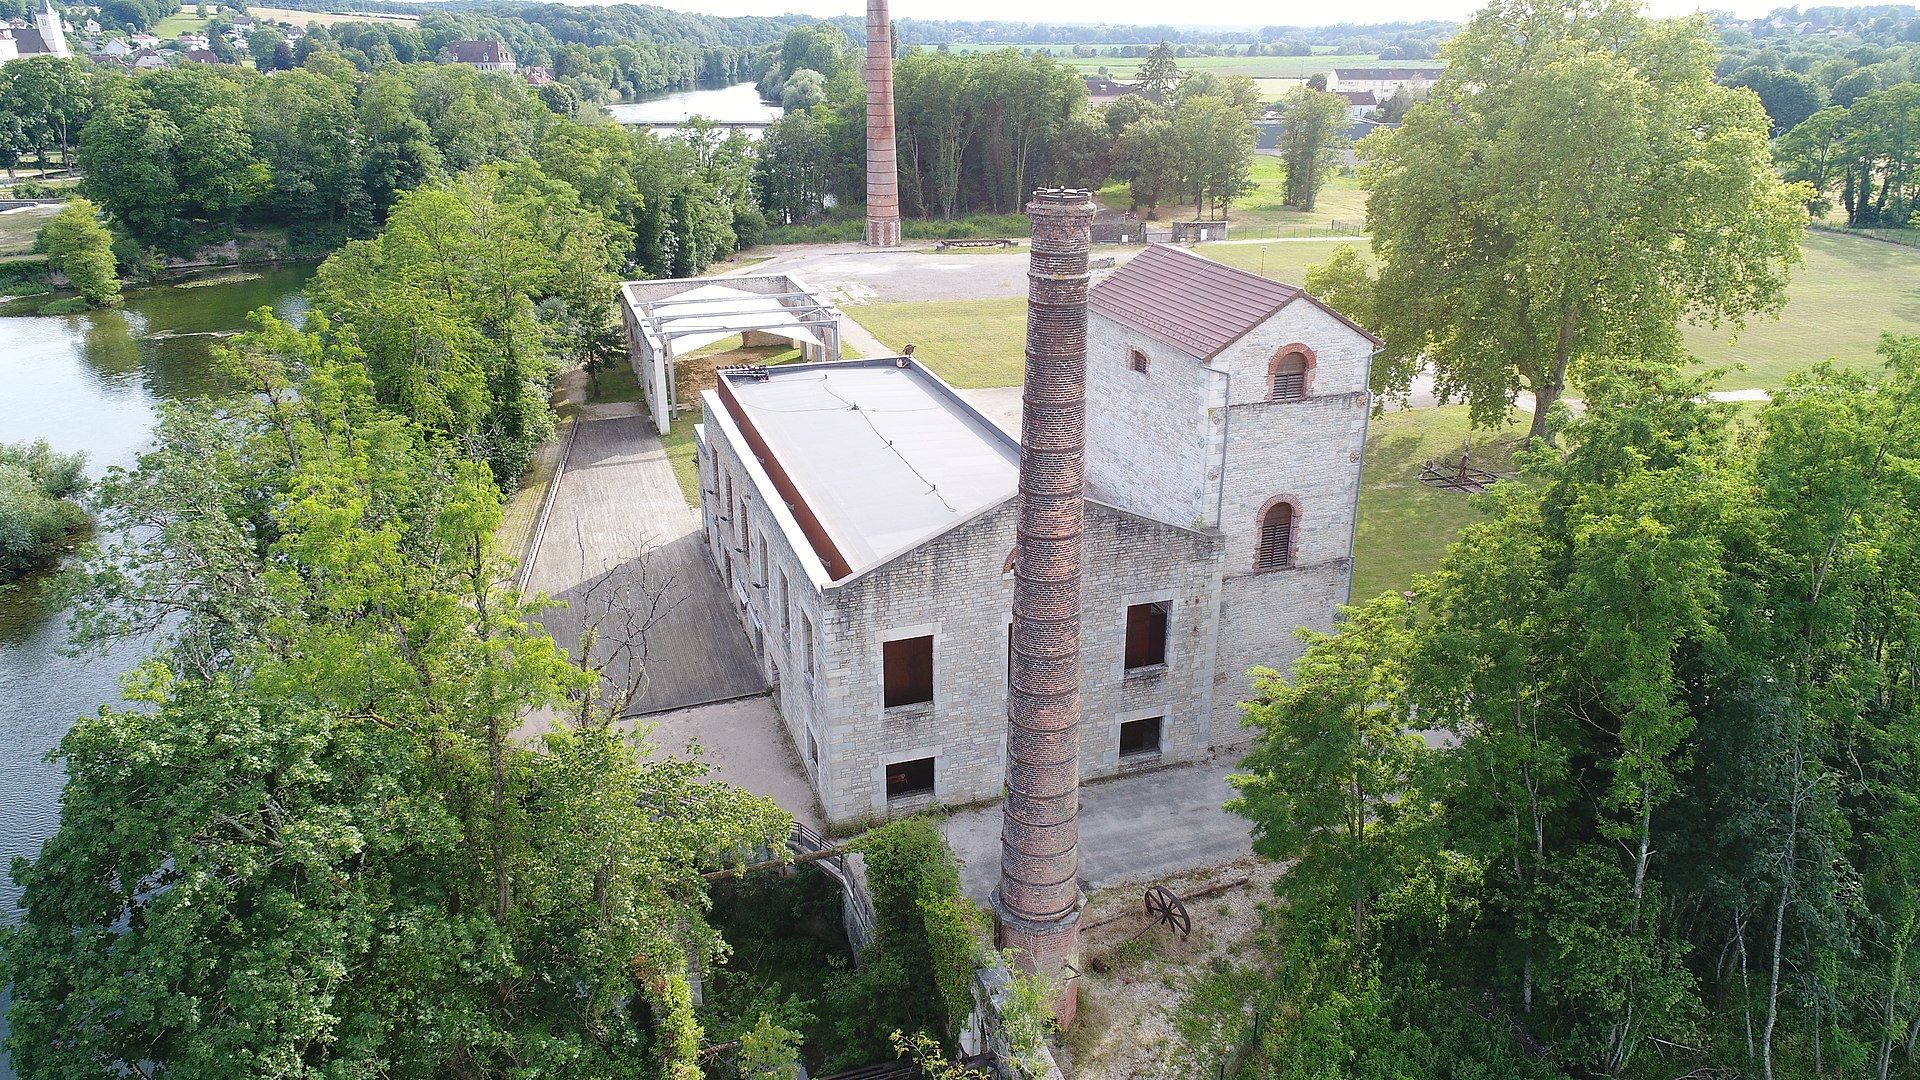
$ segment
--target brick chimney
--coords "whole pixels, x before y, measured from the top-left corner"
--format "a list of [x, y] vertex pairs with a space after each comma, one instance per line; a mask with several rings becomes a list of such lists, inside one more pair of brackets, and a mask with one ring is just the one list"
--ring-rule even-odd
[[865, 244], [877, 247], [898, 247], [902, 241], [899, 210], [890, 17], [887, 0], [867, 0], [867, 46], [865, 72], [867, 99], [867, 188]]
[[1001, 877], [992, 897], [1000, 946], [1017, 950], [1018, 967], [1056, 978], [1064, 989], [1056, 1011], [1063, 1028], [1071, 1021], [1077, 1001], [1074, 983], [1061, 978], [1077, 946], [1078, 922], [1085, 903], [1077, 874], [1080, 690], [1080, 612], [1082, 591], [1088, 262], [1093, 205], [1085, 189], [1042, 189], [1028, 206], [1032, 227], [1016, 556]]

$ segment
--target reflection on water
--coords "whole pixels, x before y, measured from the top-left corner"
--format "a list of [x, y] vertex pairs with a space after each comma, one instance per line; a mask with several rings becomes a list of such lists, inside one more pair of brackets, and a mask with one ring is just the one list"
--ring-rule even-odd
[[[89, 474], [98, 478], [109, 466], [129, 466], [148, 442], [159, 404], [206, 395], [219, 386], [210, 362], [210, 348], [220, 337], [245, 328], [246, 313], [264, 305], [291, 319], [306, 309], [299, 293], [313, 270], [300, 267], [268, 270], [204, 287], [130, 289], [124, 308], [62, 316], [29, 316], [46, 298], [27, 298], [0, 308], [0, 443], [45, 438], [57, 451], [87, 451]], [[0, 870], [16, 856], [34, 854], [57, 825], [62, 771], [46, 758], [75, 719], [119, 698], [119, 677], [146, 654], [146, 643], [124, 642], [102, 655], [75, 659], [62, 653], [65, 619], [37, 602], [42, 579], [28, 579], [0, 599]], [[0, 919], [11, 918], [20, 892], [9, 878], [0, 877]], [[0, 1057], [0, 1080], [15, 1076]]]
[[669, 130], [696, 115], [725, 124], [769, 124], [782, 118], [781, 106], [762, 102], [754, 83], [744, 82], [678, 91], [642, 101], [611, 105], [605, 110], [620, 124], [634, 126], [650, 126], [658, 130]]

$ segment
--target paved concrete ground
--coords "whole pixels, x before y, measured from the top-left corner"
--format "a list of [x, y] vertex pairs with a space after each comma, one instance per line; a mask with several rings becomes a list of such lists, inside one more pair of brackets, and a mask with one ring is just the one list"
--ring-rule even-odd
[[[1079, 830], [1080, 876], [1087, 891], [1131, 883], [1152, 881], [1186, 871], [1221, 865], [1252, 854], [1248, 820], [1224, 812], [1224, 803], [1235, 794], [1225, 777], [1236, 770], [1242, 751], [1225, 750], [1202, 762], [1082, 785]], [[963, 887], [969, 896], [983, 903], [998, 880], [1000, 857], [1001, 808], [997, 803], [960, 811], [945, 819], [941, 829], [962, 863]]]
[[[616, 577], [595, 595], [606, 595], [609, 584], [633, 583], [633, 592], [659, 594], [664, 613], [645, 635], [648, 656], [644, 686], [629, 706], [628, 715], [640, 715], [764, 692], [767, 687], [729, 598], [704, 549], [697, 512], [687, 508], [656, 433], [634, 405], [584, 407], [528, 577], [528, 587], [569, 605], [544, 611], [541, 622], [558, 643], [572, 651], [586, 623], [605, 607], [589, 592], [610, 569]], [[602, 623], [601, 657], [614, 648], [612, 622]]]
[[[781, 252], [768, 261], [743, 269], [742, 273], [786, 273], [794, 275], [837, 305], [856, 307], [860, 304], [1024, 297], [1028, 291], [1027, 273], [1029, 260], [1025, 251], [929, 253], [910, 247], [880, 252], [857, 244], [809, 246], [801, 250], [773, 249]], [[1096, 258], [1114, 258], [1118, 264], [1137, 254], [1140, 248], [1103, 246], [1095, 251]], [[931, 249], [933, 241], [908, 241]]]
[[648, 717], [643, 722], [653, 724], [652, 740], [665, 753], [685, 755], [695, 741], [701, 746], [701, 757], [716, 767], [712, 778], [769, 798], [816, 831], [823, 831], [823, 818], [769, 696], [761, 695], [738, 700], [693, 707]]

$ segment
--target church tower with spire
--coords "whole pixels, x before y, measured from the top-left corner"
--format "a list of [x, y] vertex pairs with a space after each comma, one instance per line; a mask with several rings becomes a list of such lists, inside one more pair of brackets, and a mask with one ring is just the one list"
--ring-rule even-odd
[[35, 27], [41, 39], [43, 51], [39, 54], [71, 59], [72, 54], [68, 44], [60, 15], [53, 8], [50, 0], [42, 0], [42, 5], [35, 15]]

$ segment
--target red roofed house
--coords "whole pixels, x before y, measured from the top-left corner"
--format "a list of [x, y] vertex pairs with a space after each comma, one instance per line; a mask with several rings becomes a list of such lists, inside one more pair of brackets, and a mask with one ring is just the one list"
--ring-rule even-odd
[[502, 42], [488, 40], [464, 40], [449, 43], [444, 54], [448, 62], [463, 64], [485, 71], [514, 72], [517, 66], [513, 56]]
[[[1369, 366], [1379, 340], [1300, 290], [1172, 248], [1152, 245], [1089, 292], [1080, 775], [1090, 778], [1191, 761], [1245, 740], [1237, 705], [1251, 694], [1250, 667], [1285, 668], [1302, 652], [1294, 627], [1328, 630], [1350, 591], [1353, 531], [1369, 408]], [[724, 370], [704, 399], [696, 440], [705, 539], [827, 819], [836, 823], [999, 797], [1006, 774], [1004, 743], [1020, 441], [913, 358], [884, 358]]]

